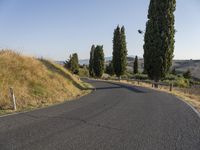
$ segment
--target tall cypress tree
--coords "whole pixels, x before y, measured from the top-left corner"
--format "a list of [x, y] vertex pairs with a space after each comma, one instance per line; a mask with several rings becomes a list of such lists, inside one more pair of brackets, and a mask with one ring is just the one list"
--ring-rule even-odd
[[94, 75], [94, 68], [93, 70], [94, 66], [94, 52], [96, 47], [94, 46], [96, 45], [92, 45], [90, 53], [89, 67], [89, 75], [92, 77], [94, 77], [95, 73]]
[[94, 64], [93, 68], [94, 70], [95, 76], [99, 78], [103, 75], [104, 71], [104, 65], [105, 59], [104, 57], [103, 46], [98, 46], [100, 45], [96, 46], [94, 53]]
[[121, 45], [120, 49], [121, 47], [120, 52], [120, 54], [121, 58], [120, 56], [121, 60], [121, 75], [124, 75], [126, 71], [127, 61], [127, 50], [126, 41], [125, 28], [126, 27], [122, 26], [121, 31]]
[[125, 30], [124, 25], [120, 30], [120, 28], [118, 25], [117, 27], [114, 31], [113, 42], [113, 66], [115, 74], [119, 77], [124, 74], [126, 70], [127, 60], [126, 61], [127, 57], [127, 53], [126, 42]]
[[174, 37], [175, 33], [174, 24], [175, 20], [174, 17], [174, 13], [176, 6], [176, 0], [151, 0], [150, 2], [148, 16], [148, 20], [146, 26], [146, 31], [144, 41], [145, 41], [144, 48], [144, 68], [148, 75], [152, 80], [158, 81], [162, 78], [168, 73], [172, 63], [174, 48], [174, 44], [175, 42]]
[[118, 25], [117, 27], [114, 31], [113, 40], [113, 57], [112, 59], [114, 71], [117, 76], [120, 76], [120, 69], [121, 71], [120, 64], [120, 41], [121, 41], [120, 37], [121, 31], [120, 33], [120, 28]]
[[137, 74], [138, 72], [138, 57], [136, 56], [134, 60], [133, 71], [134, 74]]

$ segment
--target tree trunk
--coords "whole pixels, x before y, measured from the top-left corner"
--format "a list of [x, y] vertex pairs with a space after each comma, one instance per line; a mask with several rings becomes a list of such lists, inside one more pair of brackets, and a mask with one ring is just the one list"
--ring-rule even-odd
[[155, 79], [154, 82], [155, 80], [154, 87], [156, 88], [160, 87], [158, 86], [159, 80]]

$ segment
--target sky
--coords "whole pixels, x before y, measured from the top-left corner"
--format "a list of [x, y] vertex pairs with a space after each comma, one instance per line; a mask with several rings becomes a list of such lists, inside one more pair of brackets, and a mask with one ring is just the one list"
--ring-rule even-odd
[[[105, 56], [112, 56], [112, 44], [113, 32], [117, 25], [124, 25], [126, 29], [127, 46], [129, 55], [137, 55], [142, 58], [143, 54], [143, 36], [137, 33], [137, 29], [145, 30], [145, 26], [147, 19], [147, 14], [150, 0], [0, 0], [0, 49], [12, 49], [23, 54], [38, 57], [42, 57], [55, 60], [66, 60], [71, 53], [77, 52], [80, 59], [84, 59], [89, 58], [90, 49], [92, 44], [99, 45], [104, 45], [104, 50]], [[177, 0], [177, 6], [175, 14], [176, 19], [175, 28], [178, 31], [175, 36], [175, 59], [200, 59], [200, 0]]]

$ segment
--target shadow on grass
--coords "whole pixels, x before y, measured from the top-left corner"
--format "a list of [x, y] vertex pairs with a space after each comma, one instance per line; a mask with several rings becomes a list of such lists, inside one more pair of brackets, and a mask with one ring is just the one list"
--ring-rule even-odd
[[87, 90], [87, 88], [85, 88], [79, 84], [68, 74], [58, 67], [47, 60], [41, 59], [39, 59], [48, 69], [54, 73], [57, 73], [65, 78], [69, 79], [75, 87], [76, 87], [82, 90]]

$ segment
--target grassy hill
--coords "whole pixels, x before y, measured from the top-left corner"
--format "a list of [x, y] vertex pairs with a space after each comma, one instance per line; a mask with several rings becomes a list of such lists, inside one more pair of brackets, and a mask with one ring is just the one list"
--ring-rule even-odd
[[83, 89], [86, 87], [86, 84], [78, 80], [78, 77], [74, 76], [69, 72], [59, 65], [50, 61], [46, 60], [41, 60], [30, 57], [20, 55], [11, 51], [5, 50], [7, 51], [0, 51], [0, 111], [8, 110], [12, 107], [10, 98], [9, 93], [9, 88], [13, 86], [16, 98], [17, 106], [19, 110], [32, 108], [35, 107], [39, 107], [48, 105], [56, 103], [75, 98], [76, 97], [82, 95], [87, 91]]

